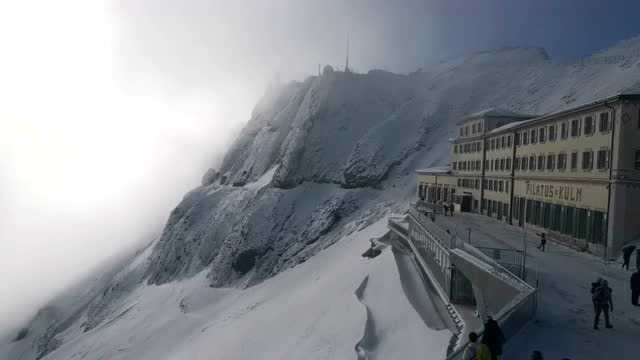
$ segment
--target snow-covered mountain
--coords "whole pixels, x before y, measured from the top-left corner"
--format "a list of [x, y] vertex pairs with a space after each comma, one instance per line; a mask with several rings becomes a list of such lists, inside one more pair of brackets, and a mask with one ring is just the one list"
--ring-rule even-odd
[[[541, 48], [508, 48], [471, 54], [404, 76], [374, 69], [366, 74], [335, 71], [327, 67], [321, 75], [304, 81], [270, 87], [256, 107], [249, 122], [227, 154], [220, 169], [205, 173], [202, 185], [188, 193], [171, 214], [160, 238], [117, 270], [79, 286], [38, 313], [21, 333], [0, 343], [0, 359], [101, 359], [214, 358], [218, 359], [295, 358], [342, 358], [355, 355], [354, 347], [366, 326], [366, 314], [361, 313], [365, 281], [375, 293], [403, 275], [402, 261], [387, 254], [380, 263], [368, 263], [358, 257], [358, 250], [366, 248], [368, 238], [380, 234], [383, 215], [403, 208], [414, 194], [414, 169], [447, 163], [452, 126], [463, 115], [494, 107], [531, 114], [540, 114], [569, 108], [640, 87], [640, 38], [634, 38], [574, 63], [554, 63]], [[405, 329], [388, 318], [388, 330], [429, 336], [436, 342], [449, 338], [417, 323]], [[408, 356], [425, 346], [422, 338], [403, 346]], [[394, 348], [391, 336], [383, 346], [381, 338], [373, 342], [381, 354]], [[404, 313], [393, 313], [400, 319], [415, 311], [406, 300]], [[433, 359], [441, 358], [444, 350], [433, 352]]]

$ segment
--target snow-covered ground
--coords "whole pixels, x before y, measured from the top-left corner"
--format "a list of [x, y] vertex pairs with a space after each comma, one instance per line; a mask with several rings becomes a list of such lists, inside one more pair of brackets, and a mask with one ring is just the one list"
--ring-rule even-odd
[[[386, 229], [386, 218], [350, 235], [306, 262], [248, 289], [209, 288], [204, 272], [188, 280], [156, 286], [141, 286], [119, 301], [111, 317], [84, 334], [79, 322], [60, 335], [61, 339], [70, 339], [43, 359], [50, 360], [93, 359], [234, 359], [355, 359], [357, 343], [367, 359], [442, 359], [451, 334], [448, 330], [430, 330], [405, 297], [403, 284], [413, 287], [410, 281], [400, 281], [399, 268], [409, 277], [414, 276], [408, 270], [411, 265], [403, 255], [397, 253], [400, 263], [398, 267], [391, 249], [387, 249], [376, 259], [364, 259], [359, 255], [368, 247], [370, 238], [380, 236]], [[0, 359], [20, 359], [19, 354], [1, 352], [6, 346], [0, 346]], [[425, 310], [433, 316], [435, 311]]]
[[[0, 340], [0, 359], [31, 360], [44, 353], [48, 359], [162, 359], [166, 358], [265, 359], [315, 359], [356, 357], [356, 346], [371, 358], [443, 358], [449, 331], [429, 331], [424, 321], [439, 329], [438, 317], [427, 299], [414, 310], [404, 295], [406, 288], [412, 304], [429, 296], [410, 275], [407, 257], [388, 252], [369, 262], [359, 257], [371, 238], [384, 230], [383, 214], [399, 210], [415, 197], [415, 169], [448, 164], [449, 138], [459, 117], [491, 107], [533, 114], [562, 110], [640, 87], [640, 36], [571, 64], [551, 62], [543, 49], [508, 48], [472, 54], [405, 75], [373, 70], [366, 74], [333, 72], [269, 89], [217, 171], [210, 171], [202, 185], [187, 194], [170, 216], [160, 238], [121, 271], [102, 272], [54, 300], [25, 325], [24, 340]], [[531, 251], [531, 264], [539, 263], [542, 284], [539, 322], [527, 328], [508, 350], [512, 355], [539, 346], [554, 356], [610, 353], [622, 358], [637, 327], [637, 317], [624, 303], [627, 275], [592, 258], [556, 248], [541, 257]], [[591, 332], [589, 285], [601, 273], [610, 278], [621, 305], [614, 313], [615, 331]], [[518, 230], [497, 230], [506, 242], [518, 246]], [[477, 239], [486, 219], [476, 220]]]
[[[522, 330], [518, 335], [507, 344], [504, 359], [525, 359], [535, 349], [541, 350], [546, 359], [561, 359], [565, 357], [572, 359], [636, 359], [638, 352], [638, 341], [640, 334], [640, 309], [631, 305], [630, 299], [629, 280], [631, 272], [623, 270], [620, 263], [605, 264], [602, 259], [548, 242], [547, 252], [542, 252], [536, 249], [538, 238], [532, 229], [527, 229], [527, 258], [528, 280], [532, 282], [539, 278], [539, 305], [536, 319]], [[471, 241], [473, 245], [523, 249], [524, 229], [480, 215], [464, 213], [453, 217], [438, 217], [436, 221], [444, 227], [456, 232], [463, 239], [467, 239], [467, 229], [471, 228]], [[600, 330], [593, 330], [593, 308], [590, 291], [591, 283], [599, 277], [607, 279], [613, 291], [614, 310], [612, 314], [612, 323], [615, 329], [607, 329], [603, 326], [604, 318], [600, 319]]]

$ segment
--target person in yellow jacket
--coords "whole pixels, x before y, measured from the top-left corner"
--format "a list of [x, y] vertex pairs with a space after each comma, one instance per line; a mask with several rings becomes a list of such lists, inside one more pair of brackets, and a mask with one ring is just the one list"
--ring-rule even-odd
[[491, 353], [487, 345], [481, 342], [478, 342], [478, 334], [472, 331], [469, 335], [469, 343], [463, 354], [463, 360], [491, 360]]

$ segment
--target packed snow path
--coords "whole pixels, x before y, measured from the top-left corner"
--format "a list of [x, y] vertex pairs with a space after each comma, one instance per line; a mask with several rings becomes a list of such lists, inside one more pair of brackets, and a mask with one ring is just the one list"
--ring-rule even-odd
[[[538, 238], [533, 230], [527, 229], [527, 278], [529, 282], [539, 280], [539, 306], [536, 319], [507, 344], [504, 359], [525, 359], [534, 350], [541, 350], [546, 358], [555, 359], [566, 358], [577, 359], [631, 359], [637, 352], [637, 342], [640, 335], [640, 308], [633, 307], [630, 302], [629, 280], [631, 272], [622, 270], [620, 263], [605, 264], [603, 260], [589, 254], [577, 252], [551, 242], [547, 242], [547, 252], [542, 252], [536, 249]], [[482, 215], [464, 213], [451, 217], [438, 216], [436, 222], [466, 240], [468, 229], [471, 229], [471, 241], [473, 245], [523, 249], [524, 230]], [[590, 291], [591, 283], [599, 277], [607, 279], [613, 291], [614, 310], [611, 315], [614, 329], [606, 329], [602, 325], [598, 331], [593, 329], [593, 308]]]

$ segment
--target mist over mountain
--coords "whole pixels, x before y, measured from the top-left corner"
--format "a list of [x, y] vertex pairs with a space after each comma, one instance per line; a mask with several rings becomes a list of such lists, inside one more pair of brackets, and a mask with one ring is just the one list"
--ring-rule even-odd
[[[189, 192], [172, 212], [160, 237], [139, 253], [70, 290], [36, 315], [31, 323], [0, 343], [0, 359], [69, 359], [73, 356], [91, 358], [153, 358], [179, 344], [208, 336], [193, 317], [226, 313], [224, 327], [240, 323], [242, 316], [221, 308], [207, 308], [208, 304], [221, 304], [226, 293], [246, 295], [261, 291], [284, 278], [295, 276], [297, 266], [310, 260], [371, 226], [390, 212], [403, 209], [413, 197], [415, 189], [413, 172], [418, 168], [447, 164], [453, 125], [463, 115], [494, 107], [533, 115], [559, 111], [640, 87], [640, 38], [633, 38], [574, 63], [555, 63], [541, 48], [507, 48], [480, 52], [441, 63], [404, 75], [374, 69], [365, 74], [326, 67], [322, 74], [303, 81], [271, 85], [253, 111], [252, 117], [225, 156], [222, 166], [205, 174], [202, 185]], [[225, 358], [251, 358], [251, 352], [239, 353], [220, 336], [214, 346], [229, 348]], [[332, 270], [331, 260], [312, 272], [320, 278]], [[243, 315], [262, 305], [258, 302], [243, 307]], [[261, 334], [272, 342], [283, 333]], [[293, 300], [285, 295], [277, 300], [283, 304]], [[348, 349], [353, 352], [352, 339], [344, 339]], [[166, 309], [175, 309], [175, 314], [165, 316]], [[145, 341], [156, 338], [153, 348]], [[287, 291], [286, 282], [276, 289]], [[261, 332], [259, 325], [247, 331]], [[220, 290], [209, 294], [210, 287]], [[307, 337], [314, 337], [313, 327]]]

